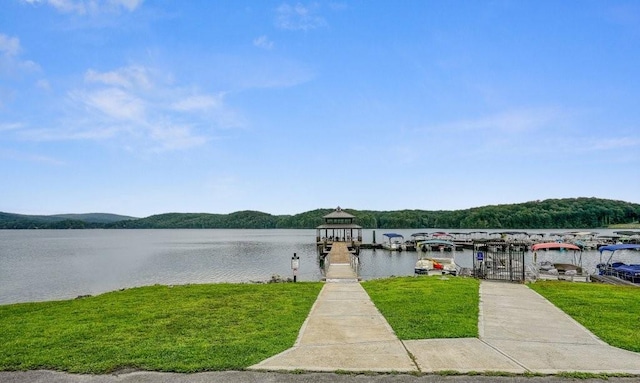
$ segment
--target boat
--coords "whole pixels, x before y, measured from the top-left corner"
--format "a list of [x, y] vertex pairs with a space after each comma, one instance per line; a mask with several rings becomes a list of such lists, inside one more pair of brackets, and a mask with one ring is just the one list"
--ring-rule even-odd
[[440, 231], [438, 232], [434, 232], [434, 233], [430, 235], [434, 238], [442, 240], [451, 240], [455, 237], [454, 236], [446, 232], [442, 232]]
[[[421, 252], [421, 256], [417, 261], [414, 268], [415, 274], [438, 275], [458, 275], [458, 268], [454, 260], [453, 251], [456, 245], [450, 241], [440, 240], [425, 240], [417, 243], [417, 247]], [[422, 251], [423, 247], [427, 251]], [[445, 251], [448, 247], [449, 251]], [[437, 248], [438, 250], [433, 250]]]
[[[582, 249], [575, 244], [558, 242], [546, 242], [532, 245], [531, 249], [534, 253], [533, 258], [533, 264], [538, 266], [537, 275], [538, 279], [554, 279], [575, 281], [573, 280], [588, 281], [588, 275], [583, 272], [582, 261]], [[544, 259], [538, 263], [538, 250], [557, 250], [565, 254], [566, 262], [559, 262], [560, 256], [554, 256], [555, 260]]]
[[624, 244], [626, 243], [629, 244], [640, 244], [640, 231], [632, 231], [627, 230], [623, 231], [617, 231], [613, 233], [620, 236], [619, 241]]
[[593, 250], [597, 249], [598, 243], [596, 239], [598, 232], [580, 231], [576, 231], [574, 232], [568, 232], [564, 234], [564, 242], [572, 243], [578, 246], [583, 250]]
[[404, 242], [403, 246], [403, 250], [410, 251], [416, 251], [417, 249], [417, 244], [418, 242], [426, 240], [430, 238], [430, 234], [425, 232], [421, 232], [419, 233], [415, 233], [411, 234], [410, 239]]
[[383, 236], [387, 238], [382, 244], [382, 248], [392, 251], [402, 251], [402, 246], [404, 243], [404, 236], [400, 234], [394, 233], [384, 233]]
[[[599, 248], [600, 256], [600, 262], [596, 267], [598, 271], [598, 275], [611, 276], [637, 284], [640, 283], [640, 264], [632, 264], [614, 260], [614, 255], [616, 251], [629, 250], [640, 251], [640, 244], [617, 244], [604, 246]], [[608, 259], [603, 262], [603, 256], [606, 251], [610, 252]]]

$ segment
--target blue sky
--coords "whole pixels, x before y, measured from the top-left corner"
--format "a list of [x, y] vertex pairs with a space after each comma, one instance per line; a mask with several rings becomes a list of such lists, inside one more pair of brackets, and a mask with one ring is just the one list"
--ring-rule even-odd
[[294, 214], [317, 208], [451, 210], [552, 198], [593, 197], [640, 202], [640, 3], [636, 1], [320, 1], [4, 0], [0, 22], [0, 211], [29, 214], [108, 212], [142, 217], [165, 212], [229, 213], [240, 210], [257, 210], [273, 214]]

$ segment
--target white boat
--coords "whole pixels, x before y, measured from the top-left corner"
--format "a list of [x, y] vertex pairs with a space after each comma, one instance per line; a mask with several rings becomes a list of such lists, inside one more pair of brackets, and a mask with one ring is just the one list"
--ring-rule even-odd
[[394, 233], [384, 233], [383, 236], [387, 238], [382, 244], [382, 248], [392, 251], [402, 251], [402, 246], [404, 243], [404, 236], [400, 234]]
[[421, 255], [417, 261], [414, 270], [415, 274], [438, 275], [458, 275], [458, 268], [454, 260], [454, 254], [455, 244], [449, 241], [438, 240], [419, 241], [416, 245]]
[[[534, 265], [538, 266], [537, 275], [537, 279], [558, 279], [574, 281], [589, 281], [589, 275], [583, 272], [582, 261], [582, 250], [579, 246], [569, 243], [548, 242], [544, 243], [539, 243], [532, 246]], [[538, 252], [542, 250], [548, 251], [551, 250], [560, 251], [552, 259], [541, 259], [549, 257], [538, 256]], [[563, 258], [563, 263], [559, 261]]]

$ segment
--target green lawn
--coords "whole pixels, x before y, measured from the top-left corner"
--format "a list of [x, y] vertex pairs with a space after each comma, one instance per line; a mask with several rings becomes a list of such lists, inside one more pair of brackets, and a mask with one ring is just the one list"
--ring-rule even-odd
[[479, 281], [471, 278], [455, 277], [443, 278], [439, 276], [421, 276], [384, 279], [362, 282], [363, 286], [379, 310], [385, 317], [400, 339], [404, 340], [417, 339], [445, 338], [478, 337], [479, 296]]
[[189, 372], [211, 370], [243, 369], [291, 347], [322, 286], [321, 283], [289, 283], [285, 284], [223, 284], [175, 286], [155, 286], [129, 289], [76, 300], [7, 305], [0, 307], [0, 370], [48, 369], [82, 373], [106, 373], [125, 368], [166, 371]]
[[[321, 288], [323, 283], [280, 283], [276, 284], [221, 284], [174, 286], [154, 286], [123, 290], [92, 297], [65, 301], [19, 304], [0, 306], [0, 370], [50, 369], [81, 373], [106, 373], [127, 368], [147, 370], [186, 372], [224, 370], [241, 370], [291, 347]], [[362, 285], [400, 338], [404, 340], [415, 339], [478, 337], [479, 281], [471, 278], [420, 276], [363, 281]], [[538, 282], [530, 286], [584, 325], [606, 342], [614, 346], [640, 352], [640, 288], [594, 284], [559, 282]]]
[[604, 341], [611, 345], [640, 353], [640, 288], [631, 286], [616, 286], [593, 283], [572, 283], [552, 281], [545, 281], [528, 285], [579, 322]]

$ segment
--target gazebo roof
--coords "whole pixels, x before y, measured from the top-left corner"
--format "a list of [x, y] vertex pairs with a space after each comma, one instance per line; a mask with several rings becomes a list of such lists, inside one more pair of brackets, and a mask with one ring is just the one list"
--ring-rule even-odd
[[324, 224], [319, 226], [315, 229], [362, 229], [362, 226], [361, 226], [354, 224]]
[[350, 218], [352, 219], [356, 217], [344, 211], [338, 206], [335, 211], [332, 212], [322, 217], [325, 219], [341, 219]]

